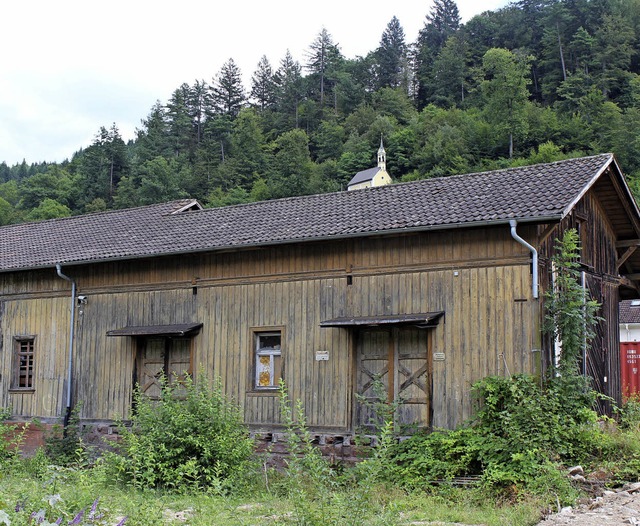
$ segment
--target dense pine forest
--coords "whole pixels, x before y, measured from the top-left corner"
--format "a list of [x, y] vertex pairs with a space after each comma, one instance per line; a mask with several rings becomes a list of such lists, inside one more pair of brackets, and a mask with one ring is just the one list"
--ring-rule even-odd
[[182, 84], [163, 102], [158, 101], [148, 112], [132, 141], [124, 143], [116, 124], [99, 129], [92, 144], [61, 163], [0, 165], [0, 225], [147, 204], [184, 197], [196, 197], [207, 207], [298, 195], [341, 190], [356, 172], [373, 166], [381, 137], [387, 152], [387, 168], [396, 182], [490, 169], [604, 152], [614, 152], [634, 191], [640, 193], [640, 0], [520, 0], [496, 11], [482, 13], [462, 25], [455, 0], [435, 0], [415, 43], [406, 41], [401, 21], [393, 17], [380, 37], [379, 46], [363, 57], [346, 58], [327, 27], [311, 38], [304, 63], [296, 62], [289, 52], [273, 65], [265, 55], [257, 65], [248, 87], [243, 85], [242, 73], [231, 57], [211, 79]]

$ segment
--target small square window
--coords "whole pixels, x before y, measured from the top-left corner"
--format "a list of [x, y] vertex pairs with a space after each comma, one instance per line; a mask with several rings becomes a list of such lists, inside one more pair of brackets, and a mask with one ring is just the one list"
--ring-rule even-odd
[[282, 376], [282, 364], [281, 331], [274, 331], [272, 332], [263, 332], [255, 333], [255, 389], [278, 389]]
[[14, 363], [12, 383], [12, 388], [17, 389], [34, 389], [34, 362], [35, 356], [34, 349], [35, 337], [21, 337], [14, 340], [15, 349], [14, 354]]

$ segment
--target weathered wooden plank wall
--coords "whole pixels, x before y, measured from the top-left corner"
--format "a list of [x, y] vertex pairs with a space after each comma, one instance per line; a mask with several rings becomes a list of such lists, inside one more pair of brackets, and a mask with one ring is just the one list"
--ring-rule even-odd
[[[317, 429], [341, 431], [351, 429], [355, 358], [351, 333], [345, 329], [320, 329], [319, 321], [339, 316], [444, 311], [446, 315], [432, 333], [432, 352], [444, 354], [444, 360], [433, 361], [433, 426], [452, 427], [471, 415], [470, 384], [484, 376], [533, 370], [533, 349], [540, 347], [537, 322], [538, 303], [532, 299], [529, 252], [510, 238], [508, 226], [305, 244], [222, 253], [65, 267], [65, 272], [77, 281], [80, 293], [88, 296], [88, 303], [78, 312], [75, 369], [75, 399], [83, 402], [82, 417], [89, 419], [109, 419], [126, 415], [130, 405], [136, 341], [129, 337], [106, 337], [106, 331], [126, 326], [194, 322], [203, 322], [202, 332], [194, 338], [194, 363], [197, 369], [223, 378], [226, 391], [244, 407], [246, 421], [259, 428], [279, 421], [278, 399], [274, 392], [256, 392], [251, 390], [252, 329], [282, 327], [285, 376], [292, 397], [303, 400], [309, 424]], [[1, 367], [3, 394], [10, 374], [10, 351], [7, 343], [18, 328], [38, 335], [38, 353], [54, 349], [56, 364], [37, 362], [38, 374], [64, 379], [68, 330], [69, 284], [56, 277], [54, 271], [0, 275], [0, 299], [7, 305], [0, 324], [4, 337]], [[35, 396], [19, 395], [31, 402], [8, 399], [24, 416], [59, 417], [61, 406], [38, 402], [46, 389], [56, 399], [53, 386], [46, 387], [39, 375]], [[315, 351], [328, 351], [329, 361], [315, 361]], [[536, 231], [522, 226], [520, 234], [531, 239]], [[55, 347], [48, 341], [55, 331]]]
[[[44, 416], [61, 414], [66, 402], [66, 370], [67, 364], [70, 302], [69, 298], [60, 297], [43, 300], [34, 299], [4, 302], [0, 318], [2, 339], [2, 351], [0, 355], [0, 376], [2, 388], [0, 392], [0, 407], [11, 407], [14, 414], [18, 416]], [[15, 337], [35, 336], [35, 344], [39, 351], [35, 354], [34, 375], [35, 390], [10, 390], [11, 385], [12, 367]]]
[[[619, 331], [611, 328], [618, 328], [618, 305], [619, 301], [616, 241], [616, 234], [607, 218], [596, 191], [589, 192], [576, 206], [570, 215], [565, 218], [550, 234], [540, 247], [541, 263], [543, 274], [541, 281], [546, 290], [551, 286], [551, 260], [558, 240], [562, 238], [566, 230], [574, 228], [580, 233], [581, 253], [581, 262], [594, 291], [596, 299], [602, 303], [602, 307], [598, 314], [602, 319], [596, 331], [600, 336], [595, 340], [590, 352], [588, 370], [594, 381], [594, 387], [604, 394], [621, 402], [621, 381], [619, 363]], [[553, 341], [546, 336], [544, 354], [545, 360], [544, 367], [549, 367], [553, 361]], [[600, 408], [606, 412], [608, 406], [604, 405]]]

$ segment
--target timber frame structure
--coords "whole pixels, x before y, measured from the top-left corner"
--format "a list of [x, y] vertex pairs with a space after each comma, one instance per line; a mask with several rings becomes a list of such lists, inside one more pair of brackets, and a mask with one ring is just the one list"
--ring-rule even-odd
[[299, 197], [206, 210], [195, 201], [187, 200], [0, 228], [0, 407], [12, 407], [13, 420], [57, 423], [81, 401], [80, 418], [87, 425], [103, 427], [129, 414], [135, 384], [149, 396], [157, 396], [161, 374], [177, 379], [186, 373], [220, 377], [226, 393], [241, 405], [246, 423], [257, 433], [277, 433], [281, 426], [277, 382], [285, 379], [291, 398], [303, 401], [310, 429], [319, 435], [348, 437], [371, 425], [371, 410], [362, 400], [374, 397], [376, 384], [382, 385], [389, 399], [402, 399], [398, 423], [425, 428], [453, 428], [472, 415], [471, 384], [485, 376], [543, 372], [555, 361], [556, 345], [542, 333], [543, 293], [551, 287], [554, 243], [566, 228], [577, 228], [581, 238], [584, 284], [602, 305], [598, 337], [585, 355], [584, 367], [602, 393], [620, 400], [618, 300], [640, 296], [640, 214], [613, 155], [604, 154], [559, 162], [320, 195]]

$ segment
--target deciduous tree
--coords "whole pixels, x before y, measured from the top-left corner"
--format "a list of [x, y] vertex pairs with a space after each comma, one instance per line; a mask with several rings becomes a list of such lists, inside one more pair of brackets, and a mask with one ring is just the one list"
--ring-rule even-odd
[[529, 93], [527, 87], [529, 81], [530, 63], [531, 57], [511, 52], [505, 49], [495, 49], [488, 50], [483, 59], [483, 69], [485, 77], [481, 84], [485, 113], [488, 121], [492, 122], [496, 129], [501, 130], [508, 135], [509, 151], [509, 158], [513, 158], [514, 144], [514, 134], [523, 133], [526, 127], [526, 123], [524, 119], [524, 110], [529, 98]]

